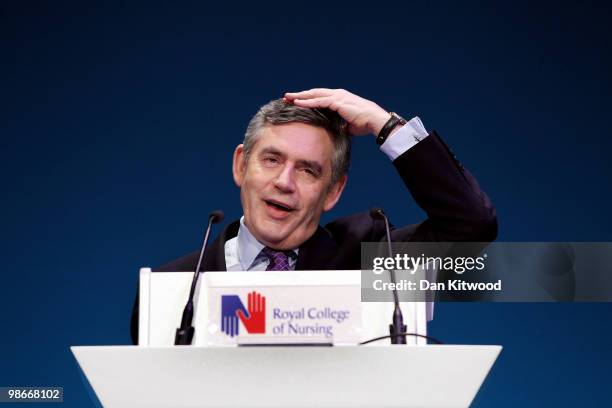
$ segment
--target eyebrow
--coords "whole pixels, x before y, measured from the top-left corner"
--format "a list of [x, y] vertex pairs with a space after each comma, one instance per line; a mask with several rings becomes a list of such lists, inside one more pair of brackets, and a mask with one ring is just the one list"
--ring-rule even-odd
[[[301, 159], [296, 162], [300, 166], [308, 167], [318, 174], [323, 174], [323, 168], [321, 164], [316, 161], [303, 159]], [[273, 147], [266, 147], [261, 150], [260, 155], [270, 154], [285, 157], [287, 156], [281, 152], [281, 151]]]

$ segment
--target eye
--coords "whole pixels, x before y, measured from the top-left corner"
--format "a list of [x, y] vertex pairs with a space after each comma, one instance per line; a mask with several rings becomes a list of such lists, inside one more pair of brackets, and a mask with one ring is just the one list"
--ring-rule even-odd
[[317, 173], [312, 169], [308, 167], [305, 167], [301, 169], [302, 172], [307, 175], [311, 177], [317, 177]]
[[275, 157], [268, 156], [263, 158], [264, 163], [269, 164], [276, 164], [280, 161]]

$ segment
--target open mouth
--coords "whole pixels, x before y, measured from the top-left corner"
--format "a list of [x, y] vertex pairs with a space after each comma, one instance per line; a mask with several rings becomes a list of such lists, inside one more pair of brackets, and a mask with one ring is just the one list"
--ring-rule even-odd
[[276, 201], [268, 200], [264, 200], [267, 205], [273, 208], [287, 213], [291, 212], [295, 209], [284, 204]]

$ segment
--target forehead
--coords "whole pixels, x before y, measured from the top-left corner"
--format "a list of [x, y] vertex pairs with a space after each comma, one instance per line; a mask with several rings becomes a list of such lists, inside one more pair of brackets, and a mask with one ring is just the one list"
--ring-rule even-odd
[[322, 165], [330, 164], [332, 154], [333, 146], [330, 135], [325, 129], [307, 124], [295, 122], [287, 124], [268, 126], [263, 129], [254, 147], [255, 152], [272, 149], [276, 150], [285, 155], [291, 159], [302, 160], [313, 160], [318, 162]]

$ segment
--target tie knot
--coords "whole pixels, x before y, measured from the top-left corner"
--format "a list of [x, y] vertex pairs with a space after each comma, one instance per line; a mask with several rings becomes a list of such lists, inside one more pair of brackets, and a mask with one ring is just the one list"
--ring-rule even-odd
[[262, 252], [269, 260], [269, 264], [266, 270], [271, 271], [286, 271], [291, 270], [289, 263], [289, 257], [293, 251], [281, 251], [275, 250], [269, 247], [263, 247]]

